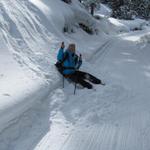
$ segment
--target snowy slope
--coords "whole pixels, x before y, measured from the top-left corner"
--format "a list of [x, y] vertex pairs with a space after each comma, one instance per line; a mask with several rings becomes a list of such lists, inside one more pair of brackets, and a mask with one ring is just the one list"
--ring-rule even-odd
[[96, 11], [94, 16], [98, 19], [102, 30], [107, 34], [117, 34], [133, 31], [138, 30], [142, 30], [146, 28], [150, 25], [149, 21], [147, 21], [143, 19], [136, 18], [133, 20], [127, 20], [112, 18], [111, 15], [112, 11], [107, 5], [101, 4], [100, 5], [100, 6], [99, 10]]
[[[144, 46], [135, 41], [129, 40], [131, 34], [123, 35], [122, 38], [118, 37], [114, 37], [106, 47], [104, 52], [102, 53], [103, 48], [100, 48], [90, 61], [86, 63], [85, 71], [89, 70], [105, 81], [106, 87], [96, 86], [96, 91], [85, 90], [77, 90], [77, 96], [72, 95], [73, 86], [69, 85], [64, 89], [57, 89], [52, 97], [54, 101], [51, 105], [58, 105], [58, 109], [54, 110], [55, 115], [51, 116], [52, 124], [51, 131], [46, 134], [44, 138], [41, 139], [40, 143], [36, 146], [35, 150], [46, 150], [50, 149], [55, 150], [77, 150], [75, 149], [84, 150], [86, 149], [91, 150], [118, 150], [122, 149], [129, 150], [148, 150], [150, 146], [149, 142], [150, 136], [150, 115], [149, 106], [150, 108], [149, 95], [150, 84], [149, 67], [150, 63], [149, 56], [150, 55], [149, 48], [150, 45], [147, 42]], [[136, 34], [139, 38], [140, 33]], [[143, 36], [143, 30], [140, 35]]]
[[[56, 54], [62, 39], [66, 43], [73, 42], [78, 43], [77, 48], [83, 49], [84, 53], [91, 43], [91, 46], [90, 50], [95, 50], [91, 47], [97, 47], [103, 42], [95, 41], [97, 38], [96, 34], [90, 42], [91, 36], [80, 29], [77, 23], [82, 21], [96, 29], [96, 21], [79, 5], [78, 1], [74, 2], [71, 6], [59, 0], [42, 0], [26, 0], [28, 1], [20, 0], [1, 0], [0, 3], [0, 53], [0, 103], [0, 149], [4, 150], [9, 149], [13, 149], [16, 139], [21, 139], [26, 137], [26, 133], [30, 134], [31, 126], [33, 126], [33, 122], [37, 122], [38, 118], [47, 107], [46, 102], [42, 103], [52, 91], [61, 84], [60, 81], [61, 79], [55, 69], [54, 64], [56, 60]], [[73, 29], [75, 33], [73, 34], [63, 33], [63, 29], [67, 24], [69, 30]], [[89, 40], [89, 44], [85, 45], [85, 41]], [[101, 36], [105, 35], [101, 31]], [[89, 54], [87, 52], [86, 58]], [[39, 137], [37, 135], [35, 139]], [[46, 123], [50, 121], [46, 121]]]
[[[78, 1], [74, 0], [73, 4], [69, 5], [59, 0], [0, 0], [0, 8], [0, 83], [1, 81], [0, 90], [0, 150], [77, 150], [97, 150], [101, 149], [106, 150], [119, 150], [123, 149], [128, 150], [149, 150], [150, 131], [149, 92], [150, 87], [149, 34], [149, 26], [146, 30], [129, 33], [107, 37], [103, 32], [114, 33], [120, 32], [124, 23], [128, 28], [132, 27], [145, 26], [147, 22], [143, 21], [132, 23], [125, 22], [119, 24], [119, 20], [114, 21], [118, 23], [115, 27], [110, 23], [109, 19], [104, 17], [100, 22], [95, 20], [83, 9]], [[66, 47], [69, 42], [75, 42], [77, 45], [77, 54], [82, 53], [84, 62], [82, 66], [81, 70], [88, 71], [101, 79], [106, 83], [105, 87], [97, 85], [93, 90], [81, 89], [77, 89], [77, 94], [73, 95], [74, 85], [65, 81], [65, 89], [62, 88], [62, 79], [54, 68], [54, 64], [56, 60], [56, 53], [62, 40], [65, 41]], [[79, 28], [78, 23], [82, 22], [99, 30], [99, 35], [89, 35]], [[69, 27], [69, 33], [62, 33], [64, 26]], [[71, 33], [72, 29], [75, 32]]]
[[111, 7], [110, 9], [107, 5], [101, 3], [100, 6], [99, 11], [98, 9], [95, 15], [99, 15], [107, 17], [110, 17], [112, 13]]
[[[1, 123], [0, 127], [3, 128], [7, 125], [2, 125], [3, 121], [9, 125], [7, 122], [14, 117], [27, 109], [31, 104], [34, 101], [39, 97], [43, 95], [47, 95], [47, 87], [46, 80], [44, 81], [41, 77], [45, 76], [44, 75], [40, 68], [40, 65], [48, 64], [46, 59], [43, 61], [44, 55], [44, 49], [48, 56], [48, 54], [46, 47], [46, 42], [51, 41], [54, 36], [49, 36], [48, 38], [49, 33], [46, 33], [46, 28], [40, 24], [40, 20], [36, 19], [37, 16], [32, 13], [39, 10], [31, 3], [23, 1], [1, 1], [1, 12], [0, 14], [1, 26], [0, 30], [1, 34], [1, 73], [2, 79], [1, 77], [2, 82], [1, 87], [1, 97], [0, 108], [1, 112], [0, 114], [1, 118]], [[43, 93], [38, 95], [36, 91], [40, 91], [44, 88]], [[51, 77], [51, 83], [53, 79], [52, 74], [49, 74]], [[38, 42], [39, 46], [36, 46]]]

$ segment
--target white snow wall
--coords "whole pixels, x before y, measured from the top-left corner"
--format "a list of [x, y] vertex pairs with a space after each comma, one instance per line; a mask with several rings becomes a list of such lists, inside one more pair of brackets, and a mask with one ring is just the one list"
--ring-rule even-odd
[[[3, 69], [0, 68], [0, 75], [4, 73], [5, 69], [10, 70], [7, 72], [5, 72], [7, 78], [2, 78], [3, 84], [0, 85], [0, 95], [0, 101], [1, 99], [0, 106], [0, 147], [7, 150], [10, 145], [8, 139], [10, 133], [11, 135], [10, 141], [17, 137], [16, 130], [9, 130], [9, 127], [22, 117], [22, 116], [26, 111], [26, 113], [38, 104], [38, 102], [46, 98], [53, 88], [57, 86], [59, 79], [55, 73], [54, 75], [55, 69], [53, 65], [56, 60], [55, 56], [57, 51], [55, 51], [58, 47], [60, 40], [69, 41], [69, 37], [67, 40], [63, 33], [63, 29], [66, 24], [70, 27], [76, 30], [80, 30], [78, 24], [83, 18], [84, 22], [93, 27], [96, 27], [96, 21], [89, 15], [86, 12], [83, 8], [79, 7], [78, 1], [73, 1], [73, 4], [69, 5], [59, 0], [1, 0], [0, 3], [0, 49], [0, 63]], [[12, 98], [9, 94], [3, 94], [2, 91], [8, 91], [8, 89], [13, 90], [13, 94]], [[11, 61], [9, 64], [9, 59]], [[2, 86], [5, 84], [5, 87]]]

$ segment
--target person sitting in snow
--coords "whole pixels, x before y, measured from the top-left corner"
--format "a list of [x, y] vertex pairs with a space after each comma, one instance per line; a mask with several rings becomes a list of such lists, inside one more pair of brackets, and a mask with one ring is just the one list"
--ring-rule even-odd
[[81, 68], [82, 62], [82, 58], [81, 53], [79, 57], [76, 53], [76, 49], [75, 44], [69, 44], [68, 48], [64, 51], [65, 46], [64, 43], [63, 41], [57, 55], [57, 63], [55, 64], [58, 69], [58, 70], [65, 78], [69, 78], [72, 81], [78, 83], [84, 87], [89, 88], [87, 89], [92, 89], [93, 85], [88, 82], [84, 80], [88, 80], [93, 83], [98, 84], [102, 84], [101, 80], [98, 79], [90, 74], [85, 72], [79, 71], [80, 66]]

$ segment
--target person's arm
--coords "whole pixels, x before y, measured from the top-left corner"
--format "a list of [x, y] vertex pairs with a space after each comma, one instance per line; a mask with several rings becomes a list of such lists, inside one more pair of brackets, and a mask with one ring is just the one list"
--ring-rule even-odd
[[63, 57], [64, 53], [64, 50], [65, 46], [63, 41], [61, 44], [61, 46], [58, 52], [57, 57], [58, 62], [61, 62], [62, 61], [64, 56]]
[[64, 49], [60, 48], [57, 55], [57, 61], [60, 62], [62, 61], [63, 57]]
[[61, 44], [61, 48], [64, 49], [65, 47], [65, 45], [63, 41]]
[[69, 55], [68, 52], [65, 52], [63, 58], [62, 62], [60, 63], [64, 63], [64, 61], [68, 59]]

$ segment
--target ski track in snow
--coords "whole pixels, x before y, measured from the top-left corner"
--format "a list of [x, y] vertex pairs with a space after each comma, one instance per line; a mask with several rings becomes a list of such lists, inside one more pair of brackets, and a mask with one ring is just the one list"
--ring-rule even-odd
[[[67, 132], [63, 140], [59, 138], [63, 136], [60, 133], [57, 137], [58, 141], [56, 145], [54, 146], [49, 143], [44, 144], [45, 139], [34, 149], [39, 150], [45, 149], [46, 150], [50, 149], [55, 150], [94, 150], [101, 150], [99, 149], [108, 150], [134, 150], [132, 149], [141, 150], [149, 150], [150, 130], [150, 116], [148, 94], [148, 90], [150, 86], [149, 82], [150, 82], [149, 78], [145, 78], [142, 69], [142, 67], [149, 65], [149, 60], [144, 58], [147, 53], [148, 55], [148, 48], [141, 51], [136, 42], [132, 42], [116, 38], [110, 45], [107, 45], [107, 41], [99, 50], [97, 50], [95, 55], [91, 56], [91, 58], [93, 57], [92, 61], [88, 63], [86, 61], [87, 69], [96, 74], [100, 71], [102, 76], [106, 83], [106, 87], [96, 86], [96, 91], [90, 91], [85, 89], [77, 90], [77, 93], [74, 97], [73, 92], [73, 85], [65, 85], [67, 86], [64, 90], [67, 96], [67, 100], [64, 100], [64, 104], [59, 109], [58, 113], [63, 114], [64, 119], [68, 121], [71, 127], [73, 125], [69, 130], [62, 128], [59, 133], [63, 130]], [[54, 141], [51, 139], [53, 135], [49, 135], [46, 140]], [[101, 50], [107, 51], [107, 55], [102, 54]], [[98, 70], [93, 69], [100, 63]], [[145, 91], [141, 90], [145, 86], [147, 87]], [[130, 72], [126, 72], [128, 68]], [[96, 57], [101, 55], [103, 57]], [[117, 72], [121, 70], [121, 73]], [[137, 76], [135, 77], [135, 71]], [[60, 121], [58, 124], [61, 125]], [[94, 58], [99, 58], [97, 60]], [[141, 54], [142, 52], [143, 56]]]
[[[138, 64], [138, 61], [143, 61], [145, 67], [149, 61], [144, 59], [139, 55], [140, 51], [135, 43], [131, 43], [127, 41], [117, 39], [117, 42], [113, 42], [105, 47], [100, 48], [96, 55], [91, 56], [92, 62], [86, 62], [86, 71], [90, 70], [94, 74], [101, 78], [106, 82], [106, 86], [96, 86], [96, 91], [84, 89], [77, 89], [77, 93], [74, 97], [73, 92], [74, 85], [70, 84], [65, 80], [65, 88], [55, 89], [50, 95], [46, 103], [44, 109], [38, 111], [48, 112], [38, 118], [38, 126], [35, 122], [34, 128], [28, 136], [33, 138], [26, 139], [24, 135], [22, 139], [18, 139], [13, 144], [15, 150], [25, 149], [23, 146], [27, 144], [26, 149], [31, 150], [33, 149], [38, 150], [85, 150], [83, 149], [92, 150], [98, 150], [102, 149], [107, 150], [118, 150], [122, 149], [127, 150], [131, 150], [135, 149], [140, 150], [149, 150], [150, 128], [149, 129], [150, 121], [149, 101], [140, 102], [146, 100], [144, 96], [148, 91], [143, 92], [141, 89], [145, 83], [145, 81], [137, 83], [138, 84], [132, 86], [132, 81], [134, 78], [134, 71], [132, 67], [138, 72], [141, 67], [133, 65], [129, 67], [130, 71], [131, 83], [124, 76], [122, 73], [118, 74], [118, 68], [127, 68], [129, 64]], [[119, 45], [119, 43], [127, 42], [129, 46], [127, 50], [123, 44]], [[103, 55], [101, 52], [104, 48], [108, 55]], [[98, 66], [99, 62], [101, 63], [96, 71], [94, 68]], [[16, 143], [21, 143], [18, 145], [14, 146]], [[118, 64], [118, 67], [116, 70], [116, 64]], [[131, 53], [130, 49], [134, 49]], [[137, 76], [139, 80], [141, 76]], [[149, 87], [149, 83], [145, 85]], [[99, 58], [97, 60], [93, 57]], [[109, 68], [111, 62], [111, 68]], [[33, 137], [35, 134], [35, 140]], [[62, 86], [61, 83], [58, 85]]]
[[[5, 1], [2, 0], [0, 3], [1, 9], [0, 20], [1, 18], [0, 30], [5, 40], [4, 42], [8, 44], [7, 45], [12, 51], [13, 56], [20, 65], [21, 66], [25, 66], [27, 67], [34, 72], [40, 77], [44, 77], [48, 74], [46, 69], [42, 67], [41, 66], [45, 64], [48, 68], [47, 63], [47, 62], [50, 58], [52, 62], [53, 60], [54, 62], [54, 55], [51, 50], [50, 52], [49, 50], [54, 48], [55, 44], [54, 43], [57, 43], [57, 40], [53, 34], [55, 34], [50, 32], [51, 28], [47, 19], [38, 8], [29, 1], [21, 1], [21, 2], [16, 0], [14, 1], [11, 0]], [[47, 45], [52, 42], [53, 46], [49, 44], [49, 48]], [[43, 53], [39, 52], [43, 49]], [[55, 29], [53, 29], [54, 33], [55, 32]]]
[[108, 48], [111, 43], [112, 43], [111, 40], [106, 41], [104, 44], [102, 44], [100, 48], [99, 48], [94, 52], [93, 53], [90, 57], [85, 60], [92, 63], [93, 63], [93, 61], [101, 57], [105, 57], [102, 55], [107, 52], [108, 52]]

